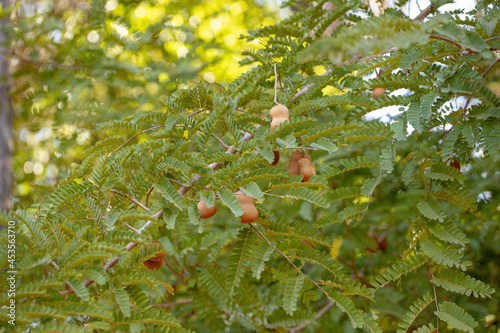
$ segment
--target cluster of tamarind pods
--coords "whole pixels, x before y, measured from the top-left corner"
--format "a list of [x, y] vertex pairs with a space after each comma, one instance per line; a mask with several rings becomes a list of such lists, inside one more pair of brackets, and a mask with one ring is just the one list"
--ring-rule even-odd
[[[310, 156], [306, 153], [299, 150], [296, 150], [290, 158], [287, 171], [289, 172], [291, 176], [303, 175], [302, 182], [307, 182], [311, 177], [316, 175], [315, 169]], [[258, 212], [255, 206], [255, 200], [253, 197], [246, 195], [241, 191], [237, 191], [235, 194], [241, 205], [243, 212], [240, 222], [243, 223], [251, 223], [257, 220], [258, 216]], [[289, 111], [287, 107], [281, 104], [278, 104], [270, 110], [271, 124], [271, 128], [275, 128], [289, 120]], [[201, 199], [198, 203], [198, 210], [200, 214], [200, 218], [205, 219], [209, 218], [215, 215], [217, 211], [217, 208], [215, 204], [209, 207]], [[274, 155], [274, 161], [270, 164], [275, 165], [279, 162], [280, 156], [279, 151], [273, 151]]]

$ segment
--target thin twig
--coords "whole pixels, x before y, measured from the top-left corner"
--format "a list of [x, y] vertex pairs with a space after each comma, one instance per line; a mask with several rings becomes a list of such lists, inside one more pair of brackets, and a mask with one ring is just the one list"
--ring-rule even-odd
[[278, 64], [274, 63], [275, 82], [274, 89], [275, 90], [274, 101], [275, 104], [278, 104], [277, 99], [277, 84], [278, 80], [277, 71], [277, 65]]
[[169, 178], [165, 178], [168, 180], [177, 184], [181, 186], [183, 186], [185, 185], [181, 182], [177, 180]]
[[[314, 83], [310, 83], [305, 86], [291, 98], [290, 103], [290, 104], [294, 104], [299, 96], [300, 96], [308, 92], [314, 85]], [[331, 68], [328, 68], [326, 72], [320, 76], [326, 76], [330, 75], [333, 72]]]
[[[304, 274], [305, 279], [306, 278], [315, 285], [329, 298], [330, 298], [329, 294], [317, 283], [305, 274], [290, 260], [288, 256], [285, 255], [282, 251], [277, 248], [279, 247], [275, 247], [275, 250], [287, 260], [296, 270], [299, 274]], [[255, 231], [270, 245], [272, 245], [270, 241], [266, 238], [264, 234], [257, 229], [250, 223], [249, 222], [249, 226]]]
[[199, 113], [203, 111], [207, 111], [204, 109], [200, 109], [200, 110], [193, 112], [187, 115], [187, 117], [190, 117]]
[[443, 57], [453, 55], [462, 55], [469, 54], [469, 52], [467, 51], [463, 51], [459, 52], [455, 52], [443, 54], [439, 54], [431, 57], [420, 59], [420, 61], [424, 61], [431, 60], [431, 59]]
[[301, 149], [317, 151], [317, 149], [316, 148], [306, 147], [286, 147], [284, 148], [274, 149], [274, 151], [278, 151], [293, 150]]
[[419, 13], [413, 20], [414, 21], [420, 21], [427, 17], [427, 16], [431, 14], [432, 10], [432, 4], [431, 4]]
[[297, 332], [306, 328], [311, 324], [317, 321], [318, 320], [332, 308], [335, 304], [335, 302], [329, 301], [316, 315], [313, 320], [310, 320], [296, 327], [287, 329], [288, 332], [293, 333]]
[[282, 81], [280, 76], [278, 76], [278, 81], [280, 86], [280, 90], [283, 92], [285, 92], [285, 90], [283, 86]]
[[136, 233], [140, 234], [139, 230], [134, 228], [134, 227], [131, 226], [127, 223], [125, 223], [125, 226], [132, 231]]
[[269, 193], [263, 192], [264, 196], [265, 195], [276, 197], [283, 198], [287, 198], [287, 196], [283, 195], [284, 196], [280, 195], [277, 195]]
[[385, 51], [384, 52], [369, 56], [364, 57], [360, 55], [358, 55], [354, 56], [351, 60], [347, 60], [343, 62], [343, 65], [346, 66], [350, 65], [351, 63], [355, 63], [361, 61], [367, 61], [375, 59], [385, 55], [388, 53], [394, 52], [398, 51], [397, 47], [392, 47], [392, 48]]
[[152, 187], [148, 193], [146, 197], [146, 201], [145, 205], [146, 207], [148, 206], [148, 202], [150, 194], [151, 194], [154, 189], [154, 187]]
[[186, 304], [193, 302], [193, 298], [189, 298], [189, 299], [180, 300], [169, 303], [160, 304], [156, 304], [152, 305], [152, 308], [159, 308], [157, 307], [165, 308], [169, 308], [177, 305]]
[[115, 153], [132, 140], [138, 136], [146, 132], [157, 129], [158, 128], [163, 127], [163, 125], [158, 125], [153, 127], [142, 131], [134, 135], [130, 138], [127, 140], [117, 148], [115, 150], [108, 154], [108, 158], [114, 154]]
[[500, 59], [500, 58], [497, 58], [486, 70], [482, 75], [483, 79], [484, 79], [494, 66], [498, 63], [499, 63]]
[[[435, 301], [437, 311], [439, 312], [438, 299], [437, 294], [436, 287], [434, 283], [431, 283], [433, 287], [433, 289]], [[428, 256], [428, 261], [429, 269], [432, 279], [435, 279], [432, 269], [430, 258]], [[440, 317], [436, 316], [437, 324], [437, 333], [439, 332], [439, 318]], [[428, 227], [426, 231], [427, 233], [427, 242], [428, 240], [429, 231]]]
[[485, 43], [486, 42], [493, 40], [500, 39], [500, 36], [495, 36], [487, 39], [485, 39]]
[[114, 189], [111, 189], [111, 192], [124, 197], [128, 199], [132, 202], [138, 206], [142, 209], [149, 212], [150, 210], [148, 207], [144, 205], [140, 202], [134, 197], [128, 196], [130, 195], [124, 194], [119, 192]]
[[[146, 228], [147, 227], [153, 222], [152, 220], [148, 220], [138, 231], [139, 234], [141, 234]], [[160, 219], [163, 215], [163, 210], [160, 210], [152, 216], [153, 218]]]
[[182, 276], [175, 270], [173, 268], [168, 262], [165, 258], [164, 261], [164, 263], [172, 272], [173, 273], [184, 283], [185, 282]]
[[[457, 42], [453, 41], [453, 40], [443, 36], [435, 35], [429, 35], [430, 40], [431, 39], [435, 39], [445, 41], [451, 44], [456, 46], [461, 49], [464, 49], [464, 47], [460, 44]], [[465, 48], [469, 53], [478, 54], [479, 52], [471, 50], [472, 49], [466, 48]]]
[[211, 133], [211, 136], [215, 138], [226, 150], [231, 149], [232, 147], [224, 143], [223, 140], [213, 133]]

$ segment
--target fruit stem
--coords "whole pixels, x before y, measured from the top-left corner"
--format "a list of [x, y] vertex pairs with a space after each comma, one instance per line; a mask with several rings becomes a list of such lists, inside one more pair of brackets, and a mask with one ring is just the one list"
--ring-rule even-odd
[[277, 99], [277, 83], [278, 79], [277, 72], [277, 66], [276, 68], [277, 64], [275, 62], [274, 65], [275, 80], [274, 91], [275, 89], [274, 102], [276, 104], [278, 104]]
[[316, 148], [308, 147], [287, 147], [286, 148], [282, 148], [274, 149], [276, 151], [295, 150], [311, 150], [315, 151], [317, 150]]

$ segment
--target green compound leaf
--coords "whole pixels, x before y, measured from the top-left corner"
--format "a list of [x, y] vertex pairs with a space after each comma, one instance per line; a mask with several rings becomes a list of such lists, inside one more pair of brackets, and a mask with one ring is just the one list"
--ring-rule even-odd
[[444, 302], [439, 305], [439, 311], [434, 311], [435, 315], [448, 324], [452, 328], [456, 329], [470, 333], [475, 333], [474, 328], [478, 326], [478, 324], [470, 314], [460, 307], [454, 303], [450, 302]]

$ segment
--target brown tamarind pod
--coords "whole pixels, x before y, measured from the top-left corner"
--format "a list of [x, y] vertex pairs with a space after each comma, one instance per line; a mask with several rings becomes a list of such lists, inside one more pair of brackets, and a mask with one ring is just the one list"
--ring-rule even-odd
[[298, 161], [303, 158], [306, 158], [312, 161], [311, 156], [307, 154], [302, 152], [303, 151], [296, 150], [291, 156], [289, 161], [289, 165], [288, 166], [287, 171], [291, 176], [295, 176], [300, 174], [299, 170], [298, 169]]
[[297, 163], [299, 174], [302, 174], [303, 176], [302, 182], [307, 182], [312, 176], [316, 176], [316, 173], [314, 169], [314, 166], [311, 160], [307, 158], [301, 158]]
[[454, 168], [458, 170], [459, 171], [461, 171], [461, 167], [459, 163], [459, 162], [454, 159], [451, 159], [446, 162], [447, 165], [449, 163], [447, 162], [451, 160], [451, 161], [449, 165], [449, 166]]
[[[143, 263], [147, 268], [151, 270], [155, 270], [160, 269], [163, 264], [163, 262], [165, 254], [164, 253], [160, 253], [156, 255], [156, 256], [145, 261]], [[150, 253], [157, 251], [161, 249], [161, 245], [157, 242], [154, 241], [152, 244], [146, 246], [146, 256]]]
[[258, 212], [255, 206], [255, 200], [253, 197], [245, 195], [243, 192], [239, 191], [238, 190], [235, 194], [239, 201], [241, 205], [243, 212], [243, 214], [240, 221], [242, 223], [250, 223], [256, 221], [258, 218]]
[[201, 199], [198, 203], [198, 210], [200, 214], [200, 218], [205, 219], [209, 218], [215, 215], [217, 211], [217, 207], [216, 207], [215, 203], [210, 207], [208, 207]]
[[289, 111], [287, 107], [281, 104], [279, 104], [270, 109], [270, 116], [272, 120], [271, 123], [271, 128], [275, 129], [274, 128], [282, 124], [286, 121], [289, 121]]
[[386, 88], [384, 87], [378, 87], [373, 90], [373, 97], [376, 98], [383, 97], [386, 91]]
[[274, 159], [272, 163], [270, 164], [272, 165], [276, 165], [278, 163], [280, 159], [280, 155], [279, 151], [273, 151], [274, 157]]

